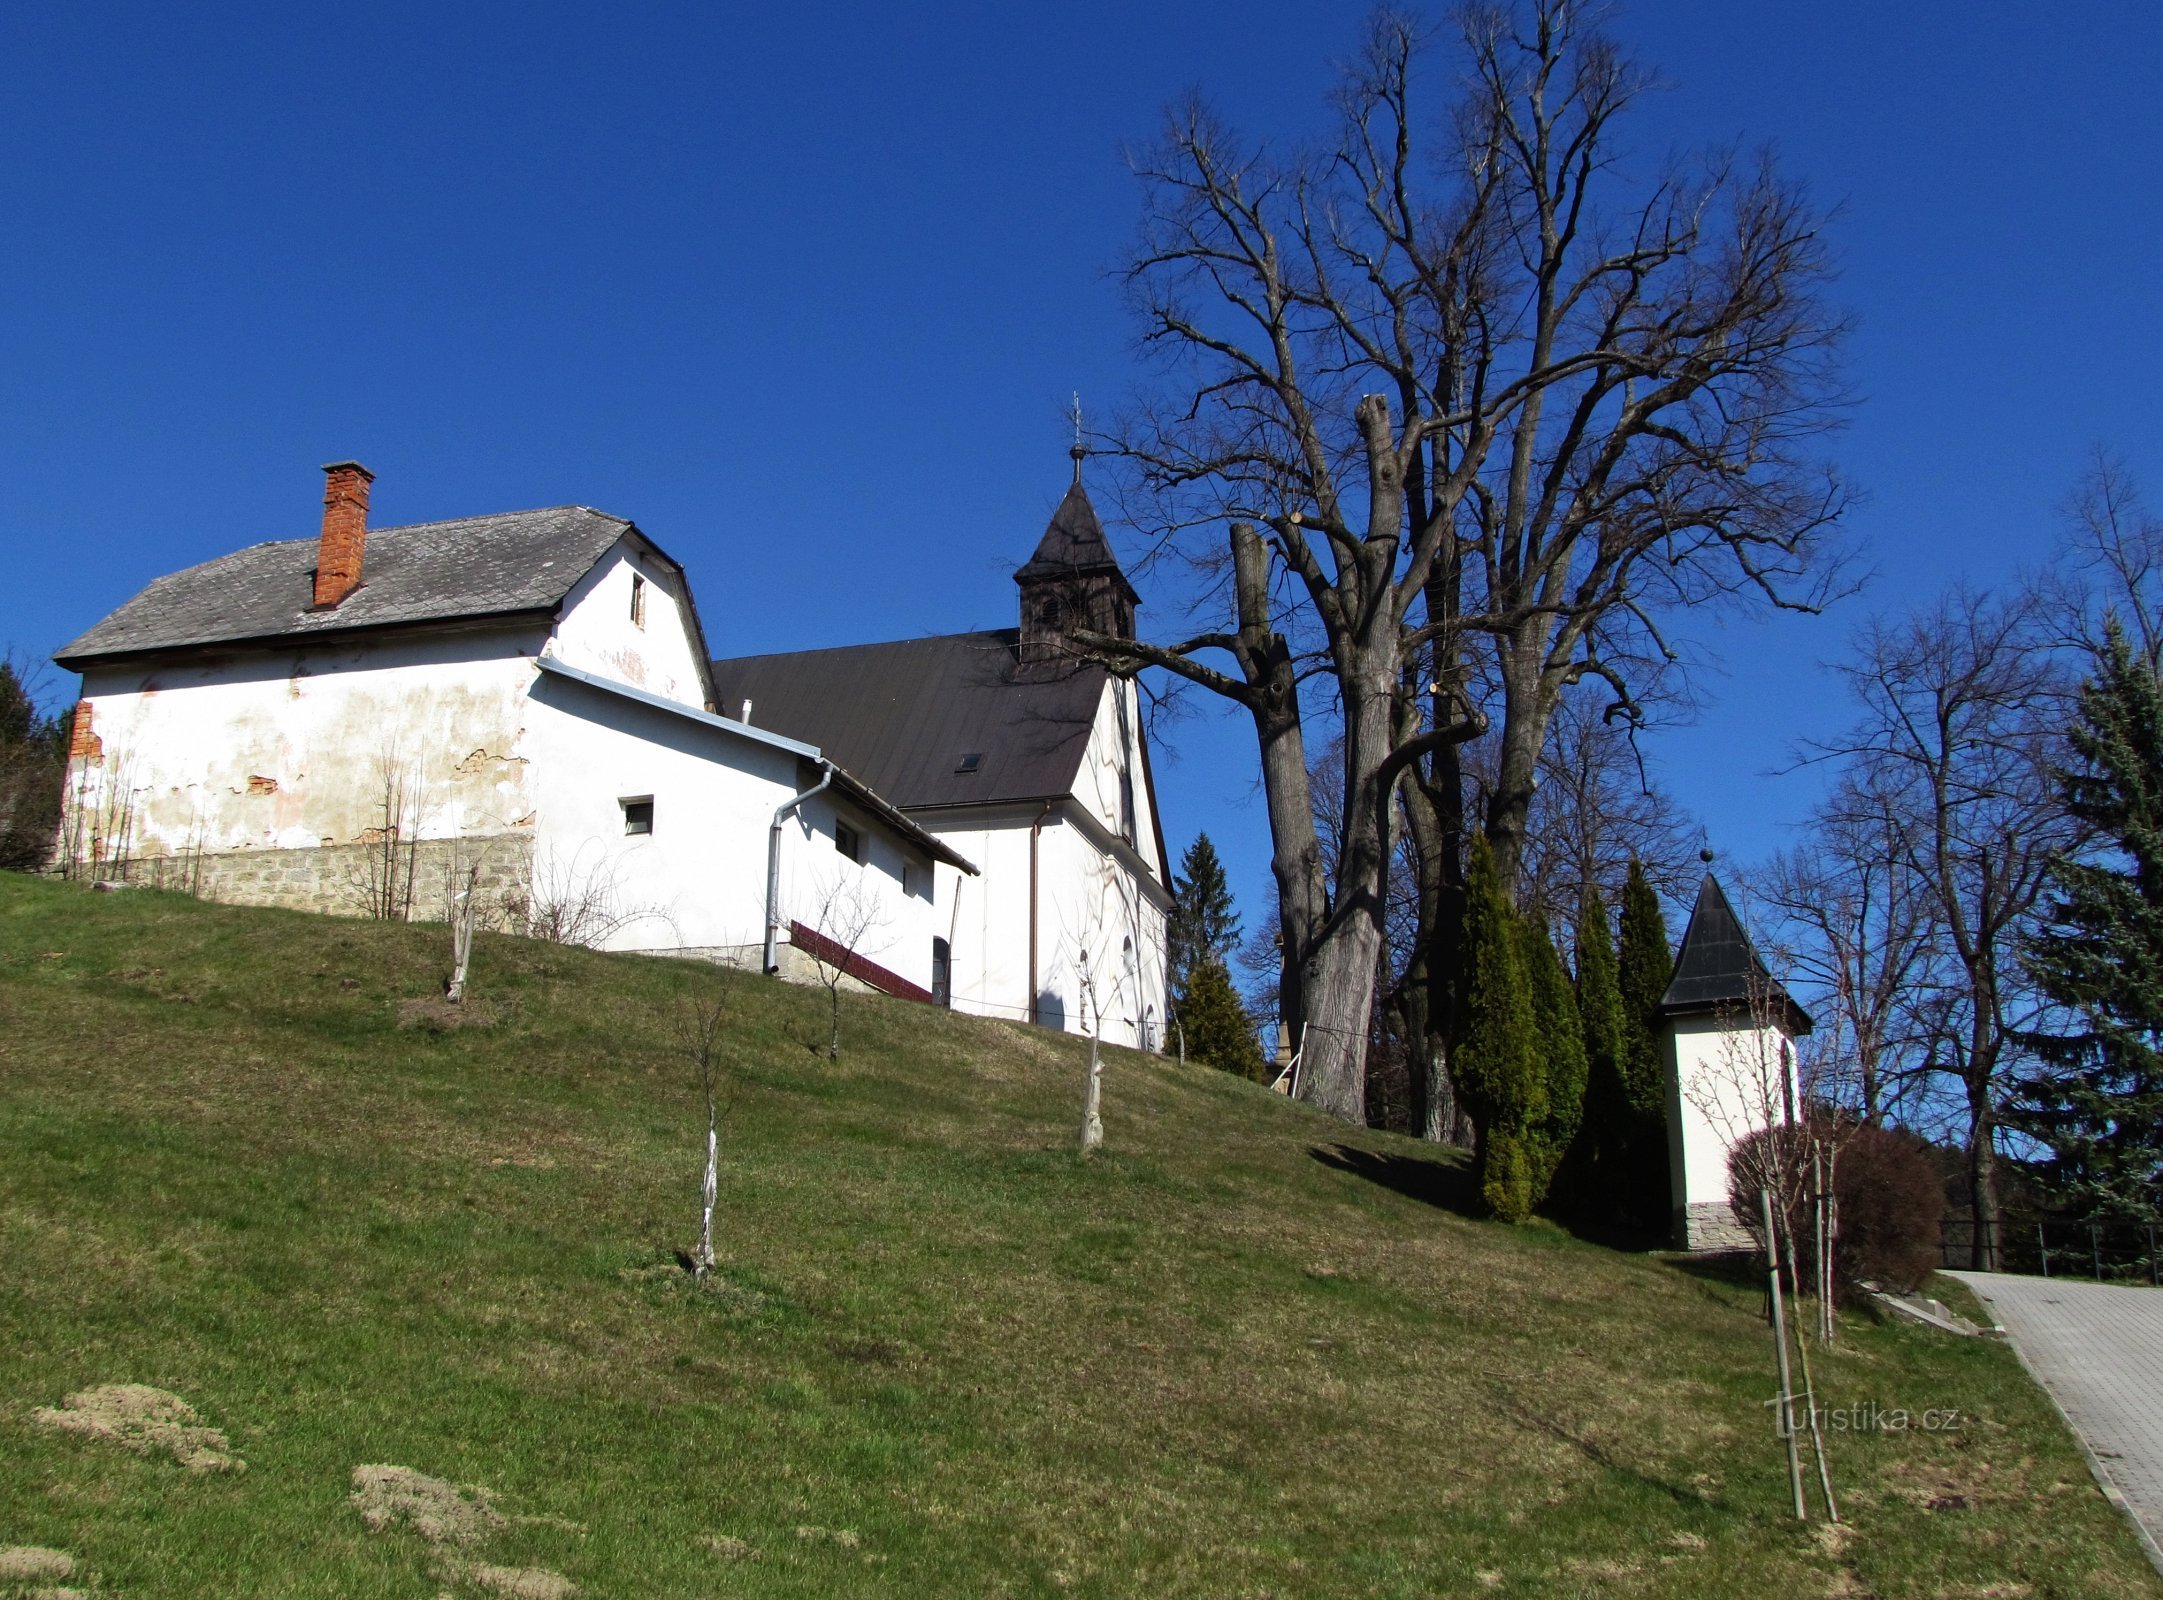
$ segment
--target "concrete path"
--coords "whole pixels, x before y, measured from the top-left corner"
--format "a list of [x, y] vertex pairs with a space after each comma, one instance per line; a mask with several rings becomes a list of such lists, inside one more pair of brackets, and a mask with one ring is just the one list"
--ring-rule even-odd
[[2046, 1389], [2074, 1429], [2104, 1492], [2129, 1512], [2158, 1571], [2163, 1571], [2163, 1290], [2086, 1282], [2073, 1279], [1961, 1271], [1948, 1274], [1969, 1285], [2004, 1327], [2025, 1367]]

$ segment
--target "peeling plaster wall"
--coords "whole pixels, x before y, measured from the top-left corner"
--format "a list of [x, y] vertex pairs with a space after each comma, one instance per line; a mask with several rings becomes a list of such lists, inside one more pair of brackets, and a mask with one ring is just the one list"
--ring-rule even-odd
[[136, 858], [338, 848], [381, 837], [387, 785], [402, 786], [411, 797], [392, 822], [403, 838], [428, 840], [495, 835], [530, 827], [533, 808], [521, 717], [538, 629], [218, 655], [156, 670], [93, 668], [84, 679], [101, 753], [71, 767], [71, 804], [85, 813], [127, 817], [127, 839], [106, 841]]
[[[689, 616], [678, 577], [665, 563], [650, 558], [641, 541], [626, 537], [598, 561], [566, 598], [551, 648], [555, 657], [574, 667], [698, 709], [706, 709], [704, 678], [689, 628]], [[633, 577], [643, 578], [643, 626], [632, 620]]]

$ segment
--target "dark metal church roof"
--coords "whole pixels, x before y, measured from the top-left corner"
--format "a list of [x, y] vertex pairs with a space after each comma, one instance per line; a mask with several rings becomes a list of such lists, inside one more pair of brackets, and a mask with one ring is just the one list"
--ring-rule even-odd
[[157, 579], [54, 656], [56, 663], [71, 670], [95, 659], [177, 648], [324, 634], [356, 629], [553, 610], [601, 556], [634, 526], [627, 521], [581, 505], [368, 530], [361, 586], [334, 608], [318, 611], [311, 605], [319, 542], [315, 537], [258, 544]]
[[753, 723], [818, 746], [895, 804], [910, 810], [1054, 798], [1073, 790], [1108, 678], [1103, 668], [1069, 663], [1020, 664], [1017, 631], [1009, 629], [714, 661], [718, 704], [731, 715], [749, 698]]
[[1782, 1016], [1789, 1032], [1798, 1035], [1810, 1033], [1813, 1020], [1769, 974], [1716, 878], [1708, 872], [1701, 882], [1698, 897], [1676, 958], [1671, 983], [1663, 996], [1660, 1011], [1669, 1017], [1719, 1012], [1747, 1012], [1758, 1006]]

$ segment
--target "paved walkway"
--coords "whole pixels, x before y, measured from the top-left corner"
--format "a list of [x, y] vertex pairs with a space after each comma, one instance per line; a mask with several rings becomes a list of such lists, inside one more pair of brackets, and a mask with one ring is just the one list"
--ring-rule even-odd
[[1972, 1288], [2007, 1331], [2024, 1365], [2052, 1396], [2083, 1444], [2104, 1492], [2127, 1508], [2159, 1570], [2163, 1572], [2163, 1290], [2055, 1278], [1963, 1271], [1951, 1273]]

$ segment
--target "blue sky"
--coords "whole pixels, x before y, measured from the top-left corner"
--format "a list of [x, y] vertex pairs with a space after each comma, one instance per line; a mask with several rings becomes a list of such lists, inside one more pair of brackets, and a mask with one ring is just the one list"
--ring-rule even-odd
[[[576, 501], [632, 517], [691, 568], [716, 649], [735, 654], [1008, 624], [1012, 581], [1066, 483], [1066, 397], [1108, 406], [1136, 381], [1129, 328], [1109, 276], [1137, 214], [1120, 144], [1149, 137], [1162, 103], [1195, 85], [1254, 132], [1316, 128], [1334, 60], [1353, 45], [1352, 11], [1271, 0], [1151, 5], [734, 8], [382, 7], [339, 17], [308, 7], [10, 7], [0, 31], [0, 644], [42, 656], [158, 574], [253, 541], [314, 531], [323, 461], [353, 455], [376, 470], [374, 522], [385, 524]], [[1865, 610], [1923, 598], [1957, 575], [1986, 584], [2049, 552], [2059, 503], [2093, 443], [2119, 450], [2163, 500], [2155, 389], [2163, 357], [2163, 9], [2137, 4], [1908, 6], [1639, 0], [1614, 29], [1670, 80], [1635, 125], [1642, 150], [1765, 141], [1842, 216], [1835, 232], [1860, 406], [1834, 454], [1866, 494], [1850, 532], [1878, 580], [1832, 618], [1693, 625], [1705, 711], [1651, 745], [1663, 779], [1731, 857], [1760, 856], [1809, 805], [1812, 777], [1774, 774], [1796, 737], [1839, 724], [1838, 687], [1819, 669]], [[1203, 714], [1169, 729], [1156, 764], [1173, 852], [1207, 827], [1256, 910], [1267, 860], [1241, 729]]]

